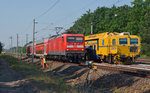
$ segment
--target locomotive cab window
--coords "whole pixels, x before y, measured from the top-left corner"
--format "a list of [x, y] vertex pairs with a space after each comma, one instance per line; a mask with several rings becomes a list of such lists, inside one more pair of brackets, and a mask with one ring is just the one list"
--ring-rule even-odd
[[83, 41], [83, 37], [73, 37], [69, 36], [68, 38], [67, 36], [67, 42], [78, 42], [82, 43]]
[[127, 39], [128, 38], [120, 38], [119, 40], [119, 44], [122, 45], [127, 45], [128, 44], [127, 41], [128, 43]]
[[130, 45], [138, 45], [138, 39], [136, 38], [130, 38]]
[[67, 36], [67, 42], [75, 42], [75, 37], [73, 37], [69, 36], [68, 38]]
[[76, 42], [81, 42], [82, 44], [83, 40], [83, 37], [76, 37]]
[[113, 39], [112, 42], [113, 45], [116, 45], [116, 39]]

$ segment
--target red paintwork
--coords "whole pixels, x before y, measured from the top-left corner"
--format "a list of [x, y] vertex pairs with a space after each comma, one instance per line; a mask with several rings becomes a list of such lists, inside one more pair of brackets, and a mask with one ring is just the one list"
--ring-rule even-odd
[[[85, 48], [85, 45], [84, 41], [85, 43], [84, 39], [84, 35], [80, 34], [63, 34], [61, 37], [53, 39], [49, 39], [48, 44], [48, 48], [49, 46], [48, 51], [84, 51]], [[83, 42], [81, 43], [77, 42], [79, 43], [73, 42], [69, 43], [71, 42], [67, 42], [67, 36], [75, 36], [80, 37], [78, 36], [83, 37]], [[72, 45], [75, 47], [71, 48], [67, 48], [67, 45]], [[83, 45], [84, 47], [82, 48], [77, 48], [77, 45]], [[64, 39], [62, 43], [62, 36]]]
[[[43, 54], [47, 55], [49, 51], [50, 52], [58, 51], [56, 52], [61, 51], [59, 52], [66, 51], [85, 51], [85, 44], [84, 35], [80, 34], [63, 34], [62, 36], [57, 38], [51, 39], [46, 39], [43, 41], [44, 42], [39, 44], [39, 42], [37, 42], [34, 44], [35, 50], [34, 54], [36, 55], [39, 54]], [[67, 38], [68, 36], [72, 36], [83, 37], [83, 41], [82, 43], [78, 42], [70, 42], [72, 43], [68, 42], [67, 43]], [[67, 48], [67, 45], [73, 45], [73, 48]], [[77, 48], [77, 46], [81, 45], [80, 46], [82, 45], [84, 47], [80, 48]], [[32, 52], [32, 46], [31, 44], [30, 48], [31, 54]], [[62, 38], [63, 36], [63, 40], [62, 42]], [[45, 49], [46, 46], [46, 51]], [[27, 51], [26, 52], [27, 54]]]

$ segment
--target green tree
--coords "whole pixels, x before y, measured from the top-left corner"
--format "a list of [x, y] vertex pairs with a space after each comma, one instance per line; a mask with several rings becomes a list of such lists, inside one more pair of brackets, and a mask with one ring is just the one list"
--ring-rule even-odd
[[2, 51], [3, 47], [1, 41], [0, 44], [0, 54]]
[[90, 34], [90, 23], [93, 22], [94, 34], [106, 32], [129, 32], [133, 35], [137, 35], [141, 37], [142, 49], [141, 53], [145, 55], [146, 55], [150, 56], [150, 35], [150, 0], [134, 0], [131, 4], [133, 5], [131, 6], [126, 5], [120, 6], [118, 7], [114, 6], [110, 8], [106, 7], [99, 7], [94, 11], [92, 12], [89, 10], [84, 14], [79, 19], [75, 21], [74, 25], [67, 30], [71, 32], [76, 34], [79, 33], [81, 34], [88, 35]]

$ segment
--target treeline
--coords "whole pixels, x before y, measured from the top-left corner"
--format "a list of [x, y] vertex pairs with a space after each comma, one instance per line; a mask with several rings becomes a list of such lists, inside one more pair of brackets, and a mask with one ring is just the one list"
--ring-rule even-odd
[[91, 22], [93, 25], [93, 33], [95, 34], [105, 32], [129, 32], [133, 35], [137, 35], [141, 37], [142, 47], [142, 54], [145, 55], [150, 56], [150, 0], [135, 0], [132, 2], [132, 6], [125, 5], [123, 6], [118, 7], [114, 6], [110, 8], [106, 7], [99, 7], [93, 12], [92, 12], [89, 10], [78, 19], [72, 27], [65, 32], [68, 33], [80, 33], [85, 35], [89, 35], [91, 30]]
[[17, 53], [17, 50], [20, 55], [21, 54], [25, 54], [26, 52], [26, 47], [27, 45], [32, 43], [32, 41], [30, 41], [30, 42], [26, 44], [23, 46], [18, 46], [18, 50], [17, 49], [17, 47], [13, 47], [7, 50], [6, 51], [6, 52], [15, 54], [16, 53]]

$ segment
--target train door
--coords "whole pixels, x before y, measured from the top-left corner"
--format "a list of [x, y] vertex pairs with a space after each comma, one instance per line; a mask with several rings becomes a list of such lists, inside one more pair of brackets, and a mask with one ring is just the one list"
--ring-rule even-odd
[[108, 55], [108, 63], [114, 63], [114, 57], [116, 53], [117, 55], [117, 47], [116, 42], [116, 38], [109, 38], [109, 42], [108, 46], [109, 44]]
[[110, 47], [110, 53], [113, 54], [117, 54], [117, 47], [116, 42], [116, 38], [112, 38], [111, 40]]
[[47, 45], [47, 43], [45, 43], [44, 46], [44, 55], [46, 55]]

